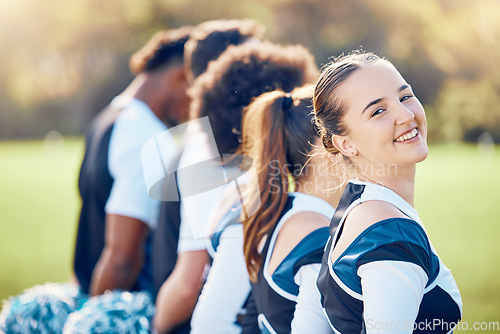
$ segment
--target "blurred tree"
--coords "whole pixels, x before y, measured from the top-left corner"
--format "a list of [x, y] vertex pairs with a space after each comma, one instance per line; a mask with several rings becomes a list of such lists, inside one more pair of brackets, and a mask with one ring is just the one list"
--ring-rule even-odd
[[499, 110], [500, 102], [500, 97], [497, 90], [490, 82], [483, 80], [469, 81], [457, 79], [455, 80], [448, 80], [436, 102], [436, 106], [440, 111], [436, 121], [440, 126], [443, 139], [449, 141], [457, 141], [462, 139], [467, 130], [475, 128], [482, 128], [495, 132], [500, 128], [500, 114]]
[[332, 0], [257, 0], [242, 2], [227, 0], [144, 0], [139, 2], [131, 0], [49, 0], [42, 2], [31, 0], [3, 0], [0, 4], [0, 42], [8, 52], [0, 53], [0, 138], [40, 137], [53, 128], [64, 134], [80, 134], [94, 115], [131, 80], [127, 64], [128, 57], [158, 30], [215, 19], [252, 18], [261, 21], [268, 29], [266, 38], [279, 43], [301, 43], [310, 48], [320, 65], [327, 63], [330, 58], [360, 47], [385, 56], [395, 63], [413, 87], [428, 112], [431, 140], [459, 140], [469, 128], [481, 126], [500, 132], [497, 107], [500, 88], [500, 22], [497, 18], [500, 8], [499, 0], [421, 0], [417, 2], [394, 0], [362, 0], [354, 1]]

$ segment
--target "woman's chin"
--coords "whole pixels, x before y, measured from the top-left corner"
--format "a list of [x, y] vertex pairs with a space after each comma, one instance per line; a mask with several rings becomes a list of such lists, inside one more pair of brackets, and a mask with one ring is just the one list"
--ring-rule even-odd
[[418, 160], [417, 162], [420, 162], [426, 159], [428, 155], [429, 151], [428, 152], [428, 147], [427, 145], [423, 145], [423, 146], [420, 150]]
[[417, 163], [421, 162], [427, 158], [428, 154], [428, 148], [426, 144], [425, 143], [421, 143], [423, 144], [419, 145], [412, 150], [410, 159], [412, 163]]

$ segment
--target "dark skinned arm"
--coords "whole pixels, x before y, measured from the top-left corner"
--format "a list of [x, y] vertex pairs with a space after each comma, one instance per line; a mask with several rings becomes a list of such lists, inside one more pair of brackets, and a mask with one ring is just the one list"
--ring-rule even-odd
[[91, 295], [99, 295], [103, 293], [107, 290], [119, 289], [124, 290], [130, 289], [134, 284], [139, 273], [142, 268], [144, 254], [143, 245], [149, 232], [149, 227], [143, 222], [134, 218], [119, 215], [107, 214], [106, 219], [105, 246], [97, 263], [92, 276], [90, 291]]

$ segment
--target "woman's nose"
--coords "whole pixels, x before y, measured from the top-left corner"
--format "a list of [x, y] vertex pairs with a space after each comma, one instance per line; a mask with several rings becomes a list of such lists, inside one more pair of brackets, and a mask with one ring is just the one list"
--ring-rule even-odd
[[396, 123], [399, 124], [404, 124], [410, 122], [415, 118], [415, 114], [408, 108], [402, 103], [399, 103], [398, 107], [396, 109]]

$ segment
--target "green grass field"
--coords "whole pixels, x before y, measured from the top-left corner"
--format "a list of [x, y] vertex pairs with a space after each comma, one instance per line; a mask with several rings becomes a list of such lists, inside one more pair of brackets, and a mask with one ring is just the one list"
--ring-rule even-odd
[[[474, 322], [500, 322], [500, 245], [499, 241], [500, 231], [500, 147], [490, 154], [482, 154], [475, 145], [431, 146], [429, 157], [417, 168], [416, 197], [416, 207], [425, 225], [432, 242], [446, 266], [450, 268], [462, 294], [464, 316], [463, 320], [471, 327]], [[467, 331], [454, 331], [459, 333]]]
[[[417, 174], [416, 205], [434, 245], [442, 259], [452, 271], [461, 291], [464, 304], [464, 321], [469, 323], [487, 321], [500, 321], [500, 244], [498, 240], [500, 233], [499, 219], [500, 215], [500, 146], [490, 155], [480, 153], [475, 145], [431, 146], [429, 158], [419, 166]], [[77, 192], [77, 177], [83, 153], [83, 143], [81, 139], [67, 139], [64, 143], [64, 149], [45, 147], [43, 141], [23, 142], [0, 142], [0, 299], [4, 299], [30, 286], [48, 281], [64, 281], [69, 279], [79, 204]]]
[[25, 288], [48, 281], [66, 281], [70, 276], [71, 263], [79, 206], [77, 182], [80, 162], [83, 156], [83, 140], [73, 139], [64, 141], [64, 146], [45, 146], [43, 141], [23, 142], [0, 142], [0, 299], [20, 292]]

